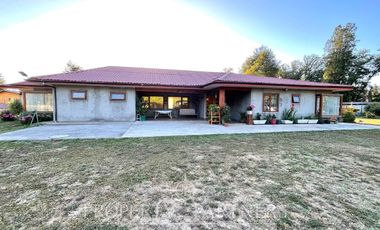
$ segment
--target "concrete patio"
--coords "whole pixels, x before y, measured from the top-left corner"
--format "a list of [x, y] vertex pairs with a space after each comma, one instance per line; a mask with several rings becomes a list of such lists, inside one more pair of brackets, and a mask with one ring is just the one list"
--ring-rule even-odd
[[98, 122], [76, 123], [53, 123], [6, 133], [0, 135], [0, 141], [15, 140], [41, 140], [64, 139], [87, 139], [110, 138], [150, 137], [163, 136], [203, 135], [220, 134], [255, 133], [288, 132], [313, 131], [346, 130], [380, 129], [380, 126], [342, 123], [336, 124], [308, 124], [286, 125], [248, 125], [237, 123], [230, 124], [227, 128], [221, 125], [210, 125], [205, 121], [198, 120], [182, 121], [166, 121], [123, 122]]

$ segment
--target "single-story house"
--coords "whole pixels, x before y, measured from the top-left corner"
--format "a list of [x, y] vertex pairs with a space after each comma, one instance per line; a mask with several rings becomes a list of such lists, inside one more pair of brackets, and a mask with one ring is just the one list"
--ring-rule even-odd
[[76, 72], [53, 74], [33, 77], [23, 82], [7, 85], [21, 90], [24, 109], [28, 111], [52, 111], [56, 121], [135, 121], [137, 116], [136, 109], [136, 100], [141, 97], [149, 106], [148, 116], [154, 116], [153, 112], [157, 110], [172, 110], [174, 118], [186, 115], [194, 115], [201, 119], [207, 119], [207, 105], [215, 103], [222, 107], [227, 103], [231, 108], [232, 117], [235, 121], [240, 119], [240, 113], [245, 112], [248, 105], [254, 104], [256, 109], [252, 112], [265, 114], [270, 113], [280, 117], [283, 110], [294, 106], [298, 116], [311, 116], [319, 114], [324, 117], [341, 115], [342, 105], [342, 96], [338, 92], [353, 90], [352, 86], [346, 85], [322, 83], [267, 77], [262, 77], [232, 73], [143, 68], [109, 66]]
[[8, 109], [7, 108], [9, 103], [14, 100], [20, 100], [21, 98], [21, 93], [17, 90], [4, 89], [0, 89], [0, 111]]
[[370, 102], [343, 102], [342, 107], [343, 105], [343, 109], [353, 108], [353, 109], [357, 110], [356, 115], [359, 115], [364, 113], [365, 111], [365, 107], [370, 104], [372, 103]]

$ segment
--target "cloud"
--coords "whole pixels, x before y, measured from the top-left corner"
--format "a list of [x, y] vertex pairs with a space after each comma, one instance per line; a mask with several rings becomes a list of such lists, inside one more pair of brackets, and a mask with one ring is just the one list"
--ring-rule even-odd
[[[170, 0], [156, 1], [143, 0], [135, 1], [99, 1], [94, 0], [79, 2], [45, 14], [26, 22], [14, 25], [0, 31], [0, 71], [6, 78], [7, 82], [15, 82], [23, 79], [17, 72], [21, 70], [25, 72], [30, 76], [53, 73], [62, 72], [67, 61], [71, 60], [85, 68], [100, 67], [110, 65], [151, 67], [219, 71], [226, 67], [232, 67], [237, 71], [246, 57], [252, 53], [253, 49], [259, 46], [259, 42], [250, 40], [228, 28], [213, 18], [189, 5]], [[293, 59], [284, 53], [275, 51], [278, 57], [287, 63]]]

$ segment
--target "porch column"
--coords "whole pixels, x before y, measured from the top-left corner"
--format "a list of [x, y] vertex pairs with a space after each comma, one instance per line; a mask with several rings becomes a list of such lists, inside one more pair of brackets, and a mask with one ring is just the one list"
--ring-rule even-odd
[[218, 96], [219, 100], [219, 107], [223, 108], [225, 105], [225, 89], [221, 88], [220, 90], [219, 88], [219, 98]]

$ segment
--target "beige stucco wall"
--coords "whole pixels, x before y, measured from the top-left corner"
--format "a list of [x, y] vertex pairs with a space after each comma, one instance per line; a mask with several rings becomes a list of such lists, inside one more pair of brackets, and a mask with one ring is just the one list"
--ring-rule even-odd
[[315, 111], [315, 100], [317, 92], [315, 91], [308, 91], [290, 90], [286, 91], [282, 90], [258, 89], [253, 89], [251, 92], [251, 101], [256, 107], [254, 111], [254, 114], [258, 112], [262, 114], [263, 100], [263, 93], [279, 93], [279, 112], [275, 113], [278, 118], [281, 119], [281, 116], [284, 109], [290, 109], [292, 102], [291, 98], [292, 94], [300, 94], [300, 103], [295, 105], [296, 115], [297, 117], [314, 115]]
[[[136, 112], [136, 94], [134, 89], [130, 88], [117, 88], [95, 87], [84, 87], [56, 86], [57, 102], [57, 121], [95, 121], [99, 120], [116, 121], [134, 121]], [[87, 100], [71, 100], [71, 90], [87, 90]], [[127, 100], [125, 101], [110, 101], [110, 91], [119, 92], [126, 92]]]

